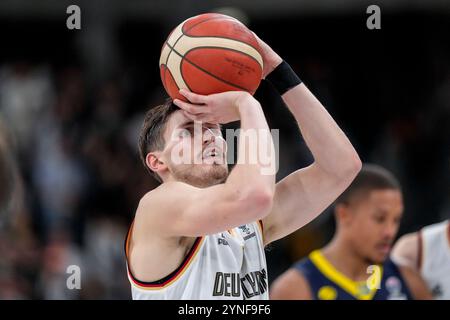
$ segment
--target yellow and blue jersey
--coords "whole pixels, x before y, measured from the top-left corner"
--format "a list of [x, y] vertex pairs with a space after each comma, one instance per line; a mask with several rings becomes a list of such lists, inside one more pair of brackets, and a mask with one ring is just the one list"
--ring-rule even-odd
[[324, 256], [319, 249], [311, 253], [308, 257], [296, 263], [293, 267], [297, 270], [301, 272], [309, 284], [313, 299], [322, 300], [407, 300], [412, 299], [410, 292], [397, 266], [389, 258], [381, 265], [377, 265], [369, 267], [368, 272], [368, 280], [361, 282], [354, 281], [344, 275], [336, 269]]

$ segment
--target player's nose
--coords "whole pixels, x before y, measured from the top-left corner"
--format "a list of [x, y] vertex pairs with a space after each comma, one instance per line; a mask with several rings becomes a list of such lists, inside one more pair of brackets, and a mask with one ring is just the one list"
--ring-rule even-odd
[[384, 232], [383, 236], [388, 239], [391, 240], [394, 238], [397, 232], [397, 226], [393, 224], [390, 224], [386, 226], [383, 231], [385, 231]]
[[208, 144], [212, 142], [215, 142], [216, 136], [212, 130], [208, 128], [205, 128], [207, 129], [203, 131], [203, 145]]

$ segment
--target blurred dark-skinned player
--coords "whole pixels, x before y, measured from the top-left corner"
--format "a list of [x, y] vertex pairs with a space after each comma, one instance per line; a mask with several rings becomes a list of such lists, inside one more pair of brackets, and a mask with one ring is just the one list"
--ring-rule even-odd
[[412, 269], [402, 266], [397, 266], [389, 257], [392, 245], [398, 230], [404, 208], [401, 188], [396, 178], [389, 172], [383, 168], [375, 165], [364, 165], [361, 171], [345, 192], [336, 200], [334, 210], [337, 230], [332, 241], [323, 248], [312, 252], [308, 257], [296, 263], [276, 280], [271, 289], [271, 299], [334, 300], [392, 300], [415, 299], [431, 299], [431, 295], [419, 274]]

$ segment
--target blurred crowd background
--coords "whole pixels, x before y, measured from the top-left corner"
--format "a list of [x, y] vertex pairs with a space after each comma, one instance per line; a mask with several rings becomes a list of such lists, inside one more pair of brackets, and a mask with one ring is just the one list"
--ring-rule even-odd
[[[173, 1], [63, 1], [45, 0], [39, 2], [1, 0], [0, 6], [0, 146], [11, 166], [5, 177], [0, 176], [0, 188], [5, 189], [15, 176], [13, 200], [7, 209], [0, 212], [0, 299], [130, 299], [130, 291], [125, 268], [123, 241], [140, 197], [157, 185], [141, 165], [138, 154], [137, 137], [146, 110], [163, 102], [166, 96], [159, 78], [158, 62], [161, 45], [172, 28], [189, 16], [210, 11], [222, 12], [238, 17], [289, 62], [349, 136], [364, 162], [377, 163], [391, 170], [402, 183], [406, 208], [399, 235], [450, 217], [450, 41], [450, 4], [444, 1], [377, 1], [381, 8], [381, 30], [367, 30], [367, 4], [362, 1], [257, 1]], [[263, 81], [256, 95], [262, 104], [271, 127], [280, 129], [280, 166], [278, 180], [313, 160], [299, 133], [293, 118], [269, 85]], [[292, 235], [271, 245], [267, 253], [270, 283], [293, 262], [331, 239], [334, 227], [331, 207], [316, 220]], [[68, 30], [66, 9], [72, 3], [81, 7], [81, 30]], [[68, 290], [66, 286], [68, 265], [81, 266], [81, 290]]]

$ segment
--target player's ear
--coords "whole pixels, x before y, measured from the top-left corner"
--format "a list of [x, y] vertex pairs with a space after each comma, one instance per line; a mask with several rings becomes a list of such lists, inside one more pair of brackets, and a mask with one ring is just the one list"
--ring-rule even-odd
[[344, 226], [349, 224], [351, 220], [352, 216], [348, 204], [342, 203], [340, 203], [335, 206], [335, 215], [336, 221], [337, 221], [342, 225]]
[[163, 160], [160, 152], [152, 152], [148, 153], [145, 160], [146, 160], [146, 164], [150, 170], [154, 171], [155, 172], [160, 172], [166, 169], [168, 167], [167, 166]]

